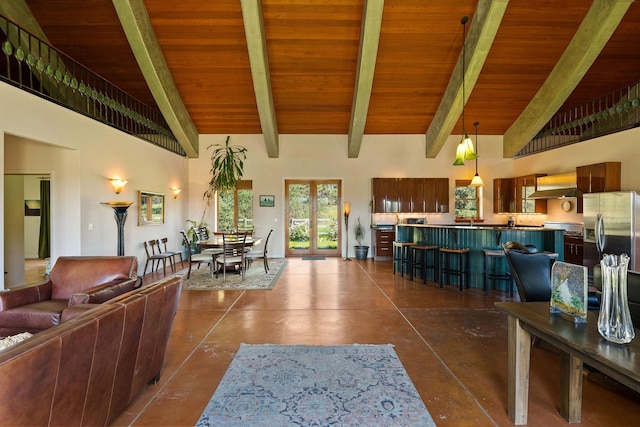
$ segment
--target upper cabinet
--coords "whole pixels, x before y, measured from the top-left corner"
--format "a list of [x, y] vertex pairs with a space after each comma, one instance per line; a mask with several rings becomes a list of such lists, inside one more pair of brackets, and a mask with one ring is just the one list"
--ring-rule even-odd
[[[616, 191], [621, 190], [621, 162], [607, 162], [576, 167], [577, 189], [583, 193], [590, 193]], [[583, 211], [582, 199], [580, 196], [577, 200], [577, 212], [580, 213]]]
[[449, 178], [372, 178], [372, 205], [374, 213], [449, 213]]
[[372, 178], [372, 191], [373, 213], [398, 213], [398, 185], [397, 187], [398, 179], [396, 178]]
[[498, 178], [493, 181], [494, 190], [493, 197], [493, 213], [516, 213], [516, 182], [515, 178]]
[[540, 176], [544, 176], [544, 174], [534, 174], [513, 178], [502, 178], [494, 179], [494, 213], [547, 213], [547, 201], [539, 199], [532, 199], [528, 197], [537, 189], [536, 179]]

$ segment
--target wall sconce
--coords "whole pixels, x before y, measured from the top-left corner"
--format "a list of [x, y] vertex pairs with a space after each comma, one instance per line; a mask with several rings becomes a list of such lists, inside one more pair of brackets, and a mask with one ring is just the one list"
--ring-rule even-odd
[[171, 193], [174, 199], [177, 199], [179, 194], [180, 194], [181, 190], [181, 188], [171, 188]]
[[113, 187], [115, 194], [119, 194], [126, 185], [128, 182], [127, 180], [117, 179], [110, 179], [111, 184]]

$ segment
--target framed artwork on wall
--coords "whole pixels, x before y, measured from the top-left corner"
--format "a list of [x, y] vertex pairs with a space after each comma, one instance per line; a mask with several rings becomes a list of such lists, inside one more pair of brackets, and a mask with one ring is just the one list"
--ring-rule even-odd
[[139, 209], [138, 224], [139, 226], [154, 225], [160, 225], [164, 223], [164, 194], [144, 191], [139, 191]]
[[259, 198], [259, 206], [262, 207], [274, 207], [275, 196], [271, 195], [260, 195]]

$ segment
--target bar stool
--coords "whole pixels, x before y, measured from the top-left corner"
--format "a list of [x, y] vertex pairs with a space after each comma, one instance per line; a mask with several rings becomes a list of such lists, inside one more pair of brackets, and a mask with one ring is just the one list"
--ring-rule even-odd
[[405, 242], [393, 241], [392, 245], [393, 251], [393, 274], [395, 275], [397, 270], [398, 264], [401, 272], [401, 277], [403, 277], [405, 272], [410, 267], [409, 248], [413, 243], [411, 242]]
[[[410, 276], [410, 280], [413, 281], [414, 274], [416, 270], [420, 270], [423, 282], [425, 285], [427, 281], [427, 270], [433, 270], [433, 281], [437, 283], [438, 271], [438, 246], [429, 245], [413, 244], [409, 248], [411, 261]], [[431, 253], [431, 263], [429, 263], [429, 253]]]
[[[459, 278], [459, 288], [460, 292], [463, 292], [464, 287], [468, 285], [469, 277], [469, 260], [470, 248], [440, 248], [439, 252], [441, 256], [440, 262], [441, 270], [441, 278], [440, 287], [443, 288], [445, 275], [449, 278], [451, 276], [455, 276]], [[451, 265], [451, 258], [457, 259], [456, 265]]]
[[504, 250], [495, 250], [485, 249], [483, 252], [483, 264], [484, 268], [483, 273], [483, 288], [485, 295], [488, 295], [489, 289], [489, 280], [500, 281], [505, 281], [509, 292], [509, 297], [513, 298], [513, 284], [511, 275], [507, 266], [504, 273], [495, 272], [496, 262], [498, 262], [502, 259], [506, 262]]

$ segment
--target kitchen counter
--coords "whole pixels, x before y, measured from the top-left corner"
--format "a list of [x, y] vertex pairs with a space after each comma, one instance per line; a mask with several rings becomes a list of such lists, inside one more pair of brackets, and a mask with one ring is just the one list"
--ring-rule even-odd
[[[469, 225], [403, 224], [396, 224], [396, 240], [401, 241], [419, 243], [424, 243], [441, 247], [464, 248], [470, 248], [470, 287], [477, 288], [483, 288], [483, 249], [489, 249], [494, 250], [501, 249], [501, 244], [510, 241], [515, 241], [525, 244], [533, 244], [541, 251], [557, 253], [560, 261], [564, 261], [564, 231], [561, 229], [530, 226], [532, 227], [520, 226], [510, 228], [505, 225], [489, 225], [485, 224]], [[500, 263], [502, 274], [506, 269], [505, 263]], [[504, 287], [504, 283], [496, 284], [491, 283], [492, 286], [500, 285]]]

